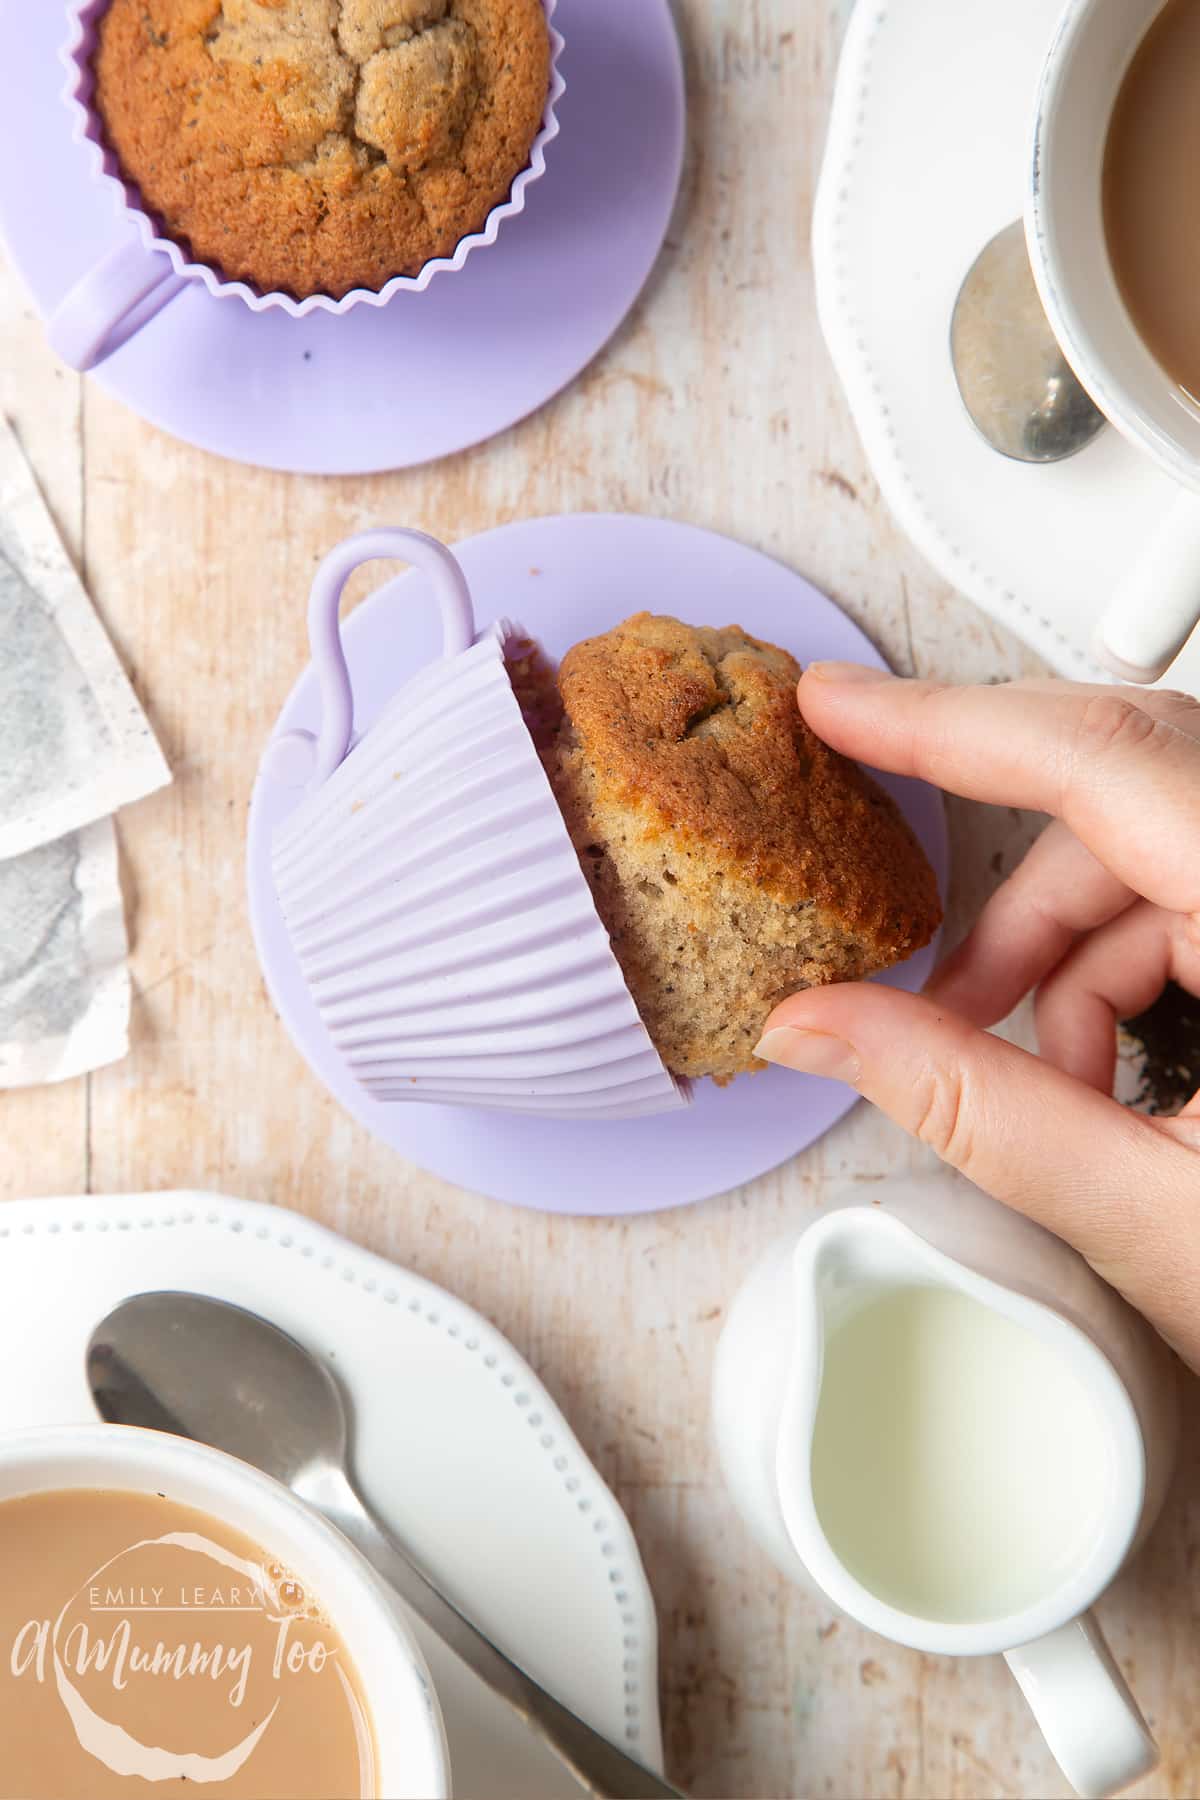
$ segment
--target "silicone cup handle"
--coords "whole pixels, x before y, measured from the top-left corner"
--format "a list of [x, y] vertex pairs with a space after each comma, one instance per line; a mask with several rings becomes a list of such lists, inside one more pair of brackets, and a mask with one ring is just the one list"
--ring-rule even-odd
[[1098, 661], [1124, 680], [1143, 684], [1153, 682], [1164, 674], [1186, 643], [1200, 617], [1200, 497], [1182, 493], [1169, 510], [1159, 530], [1141, 554], [1137, 566], [1121, 584], [1098, 628], [1093, 648]]
[[47, 322], [49, 344], [62, 360], [81, 373], [98, 367], [133, 337], [189, 284], [189, 278], [175, 273], [168, 258], [160, 252], [149, 251], [136, 239], [127, 239], [86, 273], [71, 289]]
[[319, 738], [306, 731], [289, 731], [272, 740], [263, 764], [266, 772], [283, 786], [295, 787], [324, 782], [344, 760], [353, 739], [354, 705], [351, 680], [343, 648], [340, 621], [340, 601], [349, 576], [363, 563], [378, 559], [405, 560], [428, 576], [439, 606], [443, 631], [443, 657], [461, 655], [475, 640], [475, 622], [470, 592], [459, 562], [439, 540], [418, 531], [397, 527], [369, 531], [347, 538], [325, 557], [313, 580], [307, 617], [312, 658], [321, 694], [321, 722]]
[[1040, 1639], [1006, 1652], [1006, 1659], [1060, 1768], [1077, 1793], [1089, 1800], [1103, 1800], [1153, 1771], [1159, 1761], [1156, 1745], [1093, 1616], [1089, 1612]]

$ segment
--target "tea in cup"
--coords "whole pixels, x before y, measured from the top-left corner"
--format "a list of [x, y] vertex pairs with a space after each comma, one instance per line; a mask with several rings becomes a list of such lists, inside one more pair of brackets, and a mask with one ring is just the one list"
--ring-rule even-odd
[[1195, 300], [1200, 283], [1200, 235], [1188, 210], [1192, 183], [1200, 163], [1200, 0], [1167, 0], [1138, 47], [1122, 80], [1108, 130], [1103, 171], [1104, 222], [1110, 255], [1122, 299], [1147, 346], [1190, 406], [1200, 405], [1200, 317]]
[[24, 1433], [0, 1440], [0, 1791], [38, 1800], [85, 1793], [92, 1800], [127, 1800], [132, 1784], [165, 1795], [203, 1793], [215, 1800], [376, 1800], [448, 1794], [444, 1740], [432, 1688], [419, 1653], [377, 1577], [327, 1523], [275, 1482], [215, 1451], [158, 1433], [99, 1425]]

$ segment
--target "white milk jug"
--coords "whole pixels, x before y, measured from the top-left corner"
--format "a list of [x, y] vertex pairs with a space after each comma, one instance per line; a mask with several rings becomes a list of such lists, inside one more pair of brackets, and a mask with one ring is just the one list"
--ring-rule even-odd
[[1064, 1243], [988, 1198], [948, 1170], [866, 1190], [883, 1204], [865, 1204], [863, 1187], [767, 1254], [733, 1302], [718, 1350], [714, 1381], [714, 1423], [726, 1480], [749, 1526], [786, 1574], [811, 1577], [843, 1611], [886, 1637], [930, 1653], [1005, 1655], [1064, 1774], [1082, 1796], [1106, 1796], [1149, 1772], [1158, 1758], [1154, 1743], [1089, 1610], [1148, 1532], [1161, 1506], [1174, 1461], [1178, 1418], [1172, 1358], [1155, 1334]]

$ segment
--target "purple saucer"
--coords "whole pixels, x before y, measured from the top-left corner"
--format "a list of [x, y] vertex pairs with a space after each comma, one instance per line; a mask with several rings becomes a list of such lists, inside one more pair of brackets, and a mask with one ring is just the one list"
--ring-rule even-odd
[[[261, 776], [250, 809], [248, 867], [252, 926], [268, 988], [291, 1036], [314, 1072], [355, 1118], [406, 1158], [454, 1183], [511, 1203], [570, 1214], [631, 1214], [695, 1202], [750, 1181], [810, 1145], [851, 1107], [856, 1096], [842, 1085], [777, 1070], [739, 1079], [724, 1090], [697, 1082], [693, 1107], [682, 1113], [621, 1122], [572, 1123], [411, 1103], [387, 1105], [370, 1099], [341, 1063], [300, 974], [278, 907], [271, 874], [271, 837], [300, 796]], [[580, 638], [602, 632], [639, 607], [675, 611], [695, 624], [738, 624], [793, 651], [800, 659], [851, 659], [883, 665], [871, 643], [833, 603], [790, 569], [727, 538], [685, 526], [633, 516], [576, 515], [515, 523], [454, 545], [483, 623], [501, 613], [520, 621], [556, 658]], [[366, 730], [401, 683], [441, 652], [437, 608], [430, 603], [397, 605], [394, 582], [353, 611], [342, 633], [356, 701], [356, 730]], [[944, 891], [948, 858], [942, 798], [922, 783], [881, 776], [921, 839]], [[311, 668], [288, 697], [275, 732], [318, 728], [321, 708]], [[936, 943], [882, 979], [912, 991], [921, 988], [933, 967]], [[413, 598], [425, 578], [415, 573], [399, 578]]]
[[[525, 210], [458, 272], [439, 274], [424, 292], [398, 294], [381, 310], [361, 306], [344, 316], [253, 313], [235, 297], [215, 299], [199, 282], [178, 296], [94, 377], [144, 418], [187, 442], [238, 460], [297, 473], [366, 473], [423, 463], [483, 441], [525, 417], [572, 380], [608, 340], [635, 301], [662, 245], [678, 186], [685, 137], [682, 62], [667, 0], [560, 0], [554, 19], [566, 42], [559, 136], [548, 148], [546, 174], [530, 189]], [[43, 315], [50, 314], [88, 268], [119, 244], [132, 228], [93, 176], [86, 148], [72, 141], [72, 117], [62, 97], [67, 75], [58, 55], [67, 37], [67, 10], [60, 0], [0, 0], [0, 106], [9, 142], [36, 144], [37, 156], [0, 160], [0, 230]]]

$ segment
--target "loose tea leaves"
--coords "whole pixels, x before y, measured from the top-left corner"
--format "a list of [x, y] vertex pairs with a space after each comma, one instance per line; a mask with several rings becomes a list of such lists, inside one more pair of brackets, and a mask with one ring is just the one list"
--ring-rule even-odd
[[1200, 1000], [1170, 982], [1157, 1001], [1142, 1013], [1121, 1025], [1122, 1061], [1130, 1070], [1135, 1088], [1133, 1095], [1119, 1090], [1128, 1103], [1154, 1116], [1169, 1116], [1178, 1112], [1200, 1088]]

